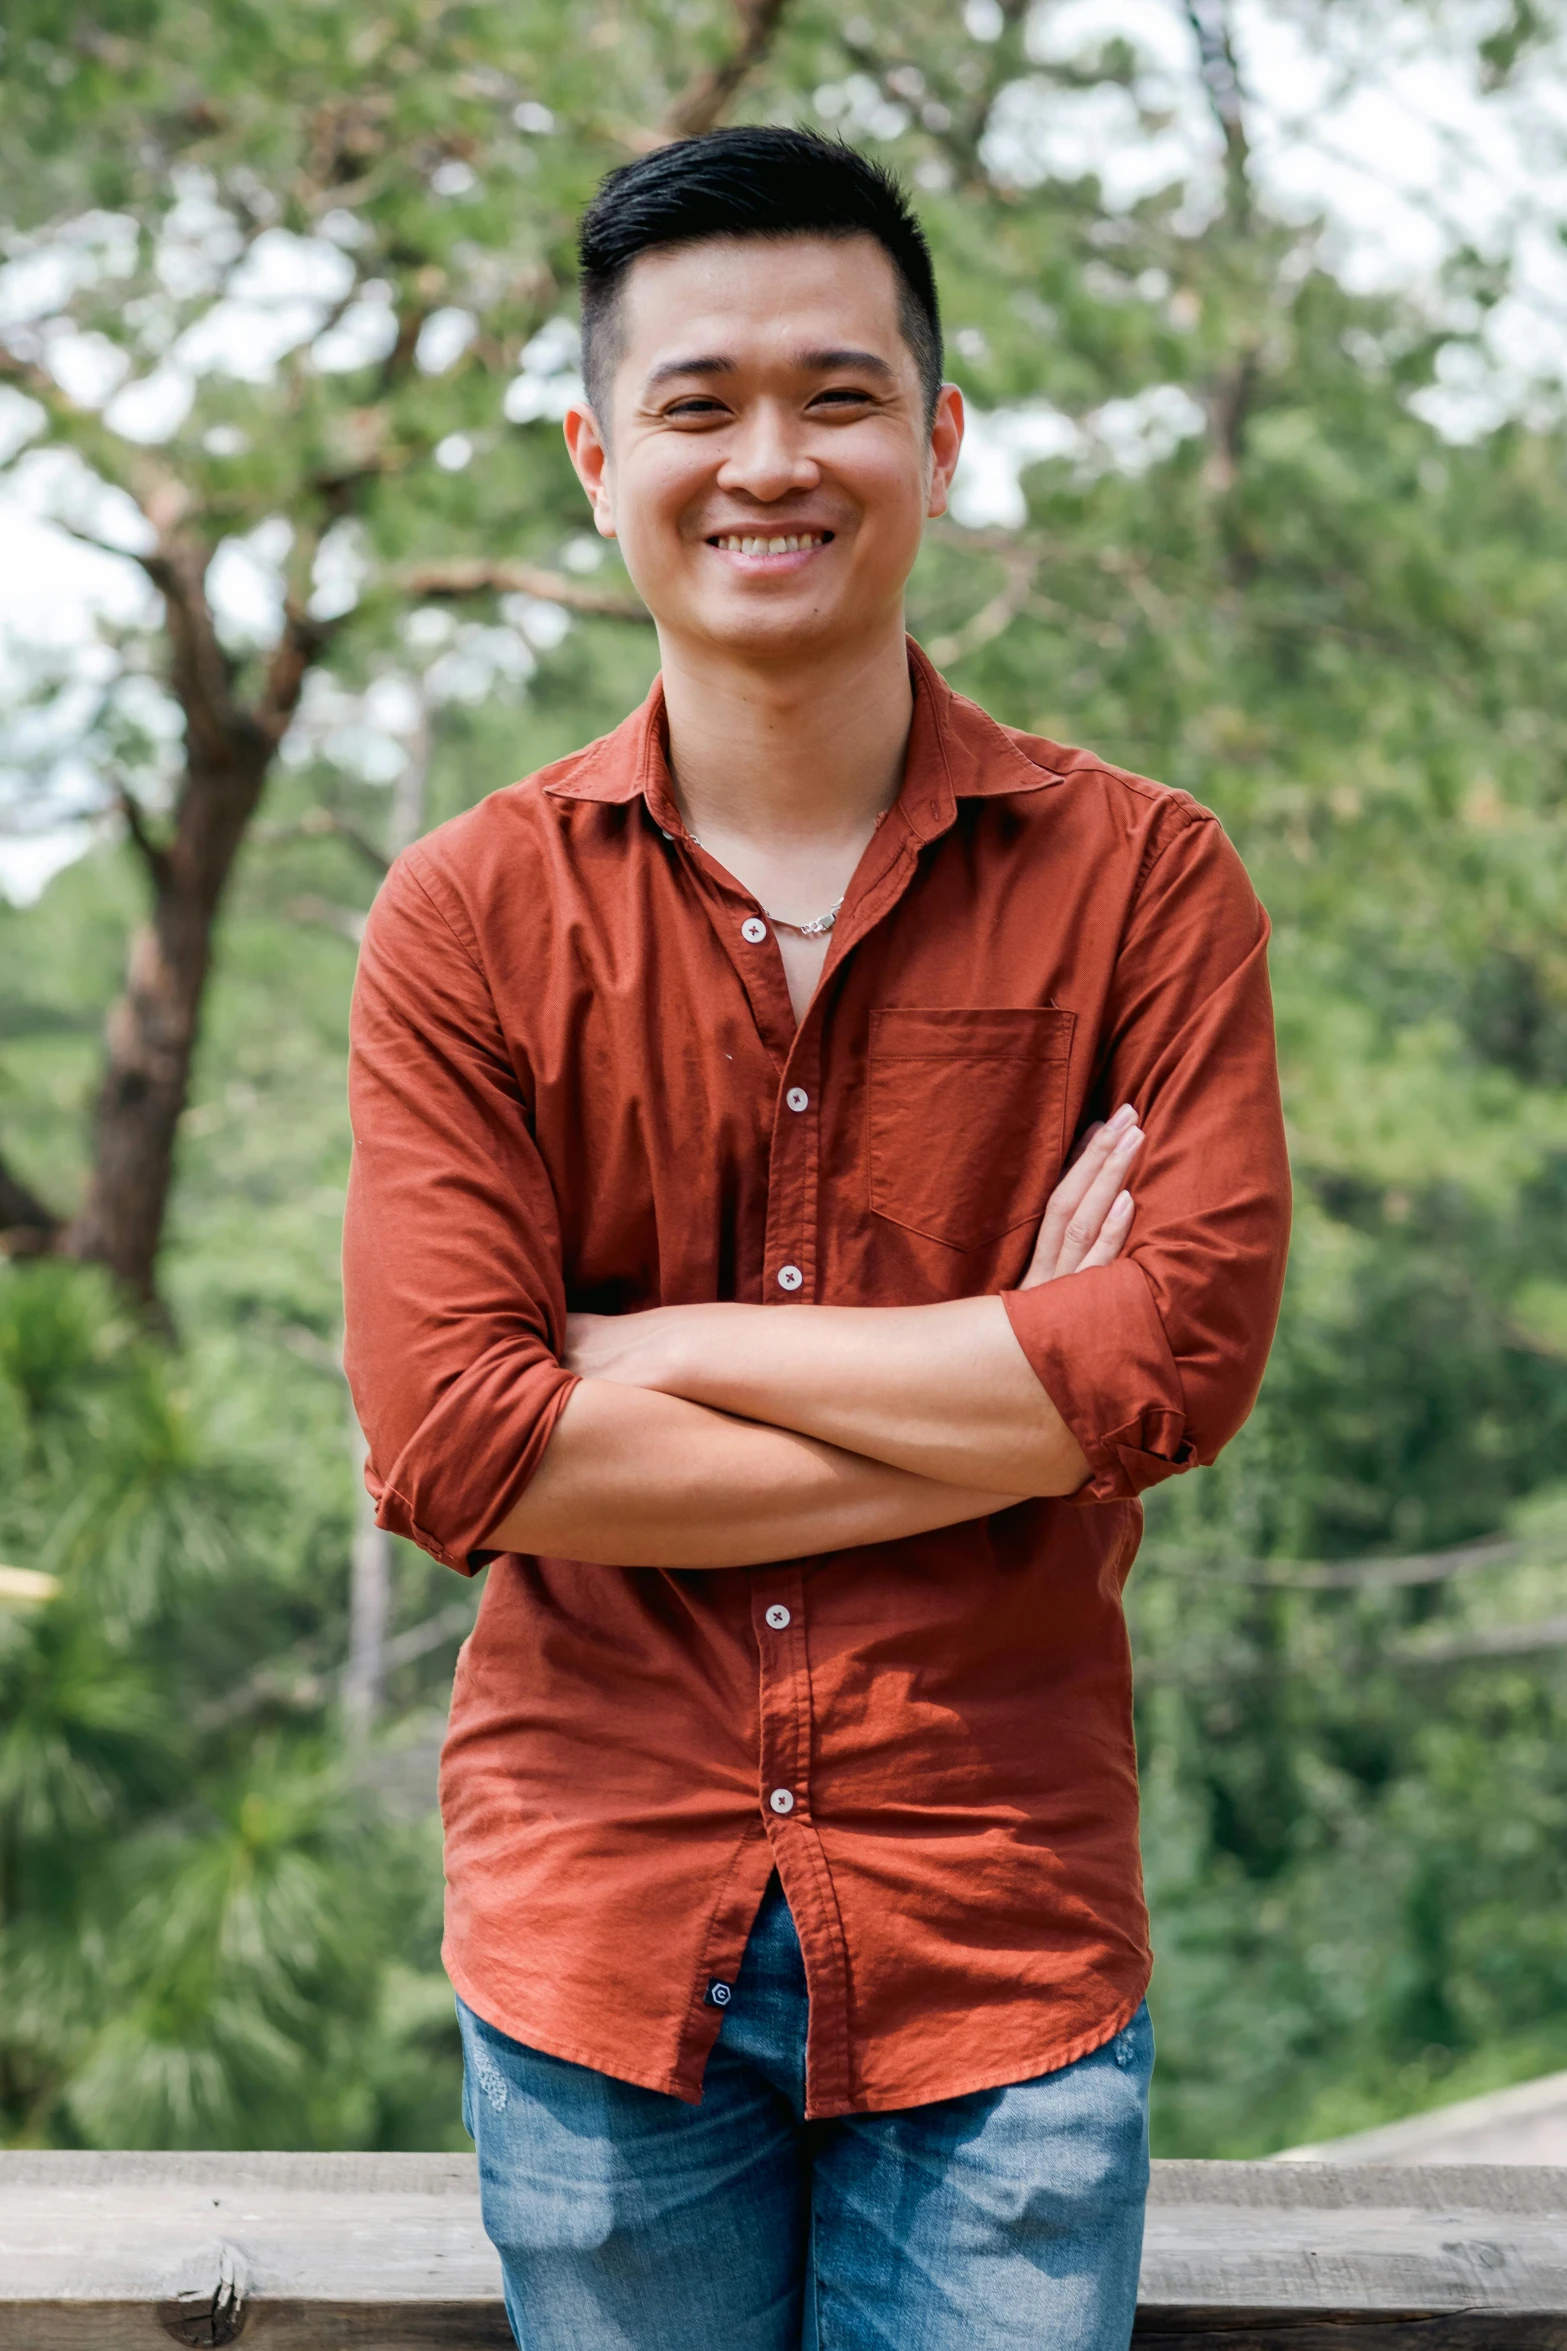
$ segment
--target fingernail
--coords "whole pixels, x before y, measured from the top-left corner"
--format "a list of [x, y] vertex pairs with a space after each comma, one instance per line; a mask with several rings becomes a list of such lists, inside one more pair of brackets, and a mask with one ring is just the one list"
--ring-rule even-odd
[[1135, 1127], [1120, 1137], [1116, 1147], [1118, 1154], [1127, 1155], [1136, 1149], [1144, 1139], [1143, 1131]]
[[1108, 1123], [1112, 1133], [1119, 1133], [1135, 1120], [1135, 1108], [1130, 1104], [1123, 1104], [1115, 1112]]
[[1129, 1191], [1123, 1190], [1117, 1196], [1111, 1207], [1110, 1214], [1117, 1217], [1129, 1215], [1133, 1205], [1132, 1197]]

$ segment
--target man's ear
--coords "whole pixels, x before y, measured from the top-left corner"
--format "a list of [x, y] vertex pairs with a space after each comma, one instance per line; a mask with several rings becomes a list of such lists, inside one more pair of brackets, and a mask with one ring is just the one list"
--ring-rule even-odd
[[964, 411], [962, 394], [956, 385], [946, 382], [940, 389], [931, 435], [931, 475], [926, 514], [934, 518], [946, 512], [951, 482], [957, 466], [964, 433]]
[[607, 443], [590, 408], [583, 405], [573, 405], [565, 415], [563, 429], [570, 459], [592, 507], [595, 526], [601, 536], [612, 538], [616, 535], [611, 489]]

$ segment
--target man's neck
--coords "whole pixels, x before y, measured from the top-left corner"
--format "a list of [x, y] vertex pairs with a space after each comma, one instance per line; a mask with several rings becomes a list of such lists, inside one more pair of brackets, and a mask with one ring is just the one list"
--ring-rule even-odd
[[797, 664], [747, 662], [710, 648], [666, 640], [661, 649], [671, 768], [686, 819], [699, 838], [750, 842], [765, 853], [858, 851], [900, 788], [912, 709], [912, 692], [900, 615], [895, 626]]

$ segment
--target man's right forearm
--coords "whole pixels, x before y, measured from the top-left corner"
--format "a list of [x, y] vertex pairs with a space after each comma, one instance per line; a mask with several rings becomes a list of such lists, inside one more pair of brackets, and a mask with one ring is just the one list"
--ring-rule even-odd
[[682, 1398], [586, 1379], [570, 1394], [540, 1465], [521, 1499], [486, 1539], [486, 1549], [553, 1555], [608, 1565], [704, 1569], [754, 1565], [902, 1538], [1010, 1507], [1016, 1496], [965, 1490], [892, 1468], [788, 1431], [728, 1417]]

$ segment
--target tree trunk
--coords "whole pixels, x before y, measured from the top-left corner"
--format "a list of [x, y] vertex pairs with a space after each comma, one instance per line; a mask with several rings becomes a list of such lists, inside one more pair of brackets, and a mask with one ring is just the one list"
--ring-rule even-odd
[[186, 1102], [219, 909], [240, 844], [259, 803], [272, 760], [292, 718], [308, 670], [330, 632], [288, 597], [280, 639], [268, 658], [258, 699], [249, 707], [235, 697], [236, 665], [219, 640], [205, 587], [213, 546], [180, 532], [177, 515], [154, 553], [138, 558], [164, 599], [170, 650], [169, 684], [186, 720], [186, 765], [170, 838], [155, 841], [134, 798], [122, 792], [122, 810], [152, 886], [152, 913], [132, 939], [125, 990], [108, 1017], [104, 1074], [97, 1103], [93, 1166], [83, 1211], [62, 1239], [66, 1252], [105, 1264], [132, 1297], [159, 1314], [157, 1264], [173, 1176], [177, 1130]]
[[173, 1176], [178, 1123], [186, 1106], [218, 911], [240, 843], [263, 789], [274, 745], [243, 722], [224, 762], [191, 766], [182, 792], [175, 835], [167, 850], [140, 843], [150, 870], [155, 900], [149, 918], [132, 934], [125, 989], [108, 1014], [104, 1071], [96, 1106], [92, 1170], [84, 1208], [65, 1238], [68, 1253], [104, 1263], [131, 1296], [148, 1307], [157, 1307], [157, 1265]]
[[165, 846], [153, 842], [134, 803], [125, 803], [131, 836], [149, 877], [153, 905], [130, 939], [125, 986], [106, 1018], [104, 1065], [94, 1115], [91, 1169], [82, 1210], [70, 1221], [51, 1214], [0, 1163], [0, 1246], [11, 1256], [54, 1253], [104, 1264], [131, 1298], [166, 1323], [158, 1292], [157, 1269], [174, 1173], [177, 1130], [187, 1103], [218, 914], [239, 846], [260, 800], [281, 728], [264, 727], [238, 711], [217, 743], [208, 727], [183, 780], [172, 839]]

